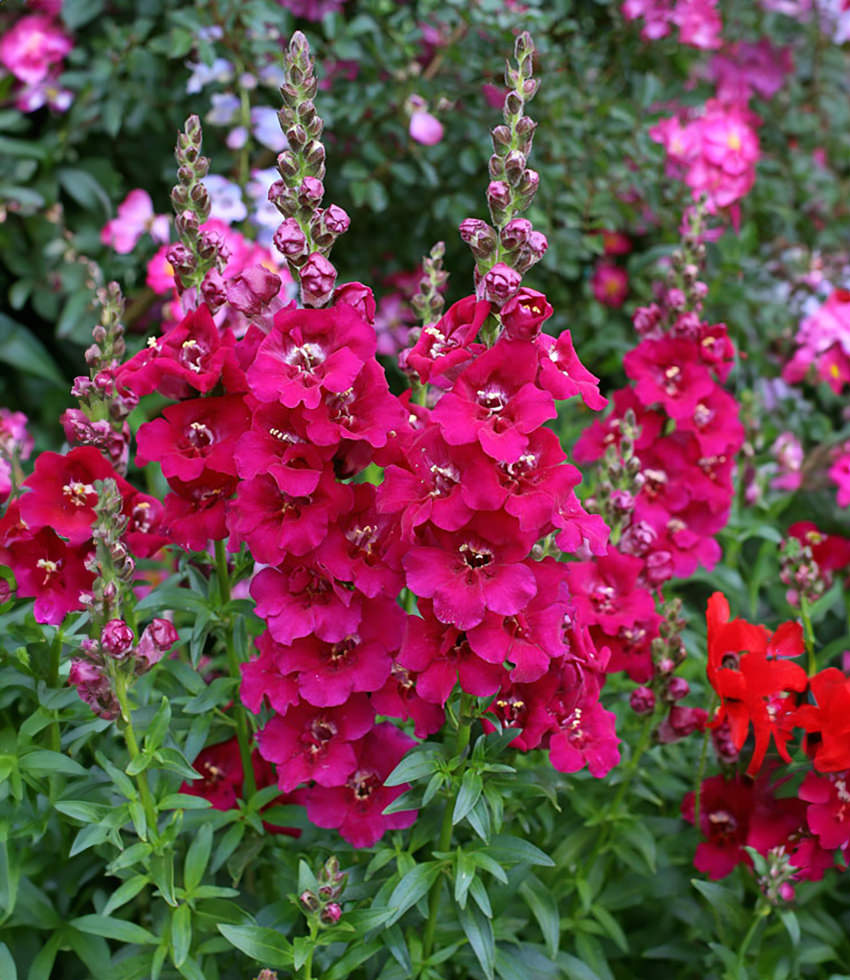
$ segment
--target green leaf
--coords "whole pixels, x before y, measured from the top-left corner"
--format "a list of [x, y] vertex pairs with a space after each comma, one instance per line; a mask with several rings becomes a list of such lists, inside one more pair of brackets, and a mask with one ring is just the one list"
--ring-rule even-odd
[[72, 857], [86, 850], [91, 847], [102, 843], [109, 837], [112, 832], [111, 828], [100, 823], [86, 825], [80, 829], [74, 839], [69, 852], [69, 856]]
[[716, 882], [706, 881], [699, 879], [691, 879], [692, 884], [708, 901], [712, 909], [716, 910], [722, 917], [732, 923], [742, 923], [746, 914], [737, 896], [728, 888]]
[[476, 867], [470, 854], [459, 848], [455, 860], [454, 895], [455, 901], [460, 908], [465, 907], [468, 892], [476, 873]]
[[491, 922], [478, 908], [468, 907], [458, 911], [462, 928], [488, 980], [493, 980], [495, 964], [495, 942]]
[[187, 959], [191, 947], [192, 935], [192, 920], [190, 907], [184, 903], [174, 910], [171, 920], [171, 948], [174, 965], [179, 969]]
[[27, 975], [27, 980], [51, 980], [55, 958], [63, 939], [63, 934], [59, 932], [53, 934], [33, 960]]
[[17, 969], [13, 959], [9, 950], [5, 943], [0, 943], [0, 976], [5, 980], [17, 980]]
[[526, 863], [548, 867], [555, 867], [555, 862], [541, 850], [529, 842], [511, 835], [499, 835], [493, 838], [483, 851], [501, 863]]
[[396, 922], [404, 913], [426, 895], [440, 872], [442, 865], [438, 862], [426, 862], [415, 866], [403, 876], [394, 889], [387, 902], [387, 906], [395, 910], [391, 921]]
[[189, 894], [200, 884], [209, 860], [212, 844], [212, 828], [209, 823], [204, 823], [191, 843], [186, 855], [184, 867], [184, 887]]
[[88, 210], [94, 210], [99, 207], [105, 216], [109, 215], [111, 208], [109, 197], [97, 180], [87, 171], [75, 168], [63, 167], [56, 172], [61, 187], [79, 204]]
[[217, 924], [218, 930], [234, 947], [267, 967], [285, 969], [292, 966], [294, 959], [292, 945], [281, 935], [274, 930], [252, 925], [239, 925]]
[[547, 955], [552, 959], [556, 958], [558, 952], [560, 929], [560, 919], [557, 904], [550, 890], [545, 887], [535, 875], [528, 875], [519, 887], [519, 892], [532, 912], [539, 926], [544, 939]]
[[790, 910], [785, 910], [780, 912], [780, 917], [791, 939], [793, 946], [798, 946], [800, 942], [801, 932], [799, 922], [795, 913]]
[[562, 967], [566, 976], [572, 980], [600, 980], [599, 975], [583, 962], [570, 954], [560, 953], [557, 959], [558, 965]]
[[45, 749], [38, 749], [21, 756], [20, 761], [21, 770], [40, 775], [52, 775], [58, 773], [75, 776], [87, 774], [87, 770], [77, 762], [61, 753]]
[[102, 12], [104, 5], [104, 0], [63, 0], [61, 16], [66, 25], [73, 31], [90, 22]]
[[69, 924], [80, 931], [127, 943], [157, 945], [159, 940], [152, 933], [137, 924], [105, 915], [91, 914], [72, 919]]
[[299, 936], [295, 938], [293, 945], [293, 965], [296, 971], [300, 971], [314, 948], [314, 944], [310, 937], [306, 936]]
[[382, 949], [383, 945], [378, 939], [366, 944], [361, 940], [351, 946], [340, 959], [335, 962], [331, 968], [322, 974], [323, 980], [347, 980], [358, 966], [365, 962]]
[[599, 905], [594, 905], [591, 909], [592, 914], [604, 929], [606, 934], [611, 938], [624, 953], [628, 953], [629, 949], [628, 941], [621, 927], [608, 910]]
[[117, 909], [133, 899], [149, 882], [149, 878], [145, 875], [141, 874], [137, 874], [123, 882], [110, 897], [103, 909], [103, 914], [108, 916]]
[[174, 886], [174, 874], [173, 853], [169, 851], [164, 854], [152, 854], [149, 863], [150, 876], [166, 902], [173, 907], [177, 906], [178, 902], [175, 895]]
[[435, 772], [440, 754], [436, 748], [418, 748], [408, 753], [393, 770], [384, 782], [385, 786], [396, 786], [418, 780], [430, 775]]
[[88, 823], [96, 823], [102, 819], [110, 808], [103, 804], [93, 804], [85, 801], [71, 800], [62, 800], [54, 804], [55, 809], [73, 819]]
[[452, 817], [452, 824], [456, 824], [466, 817], [473, 809], [481, 796], [483, 785], [480, 774], [471, 770], [467, 770], [462, 778], [461, 787], [456, 799]]
[[207, 799], [189, 794], [174, 793], [166, 795], [158, 804], [158, 809], [161, 811], [181, 809], [191, 810], [208, 809], [213, 805]]
[[469, 892], [483, 914], [489, 918], [493, 915], [488, 893], [481, 879], [476, 877], [472, 881], [470, 885]]
[[168, 699], [163, 695], [159, 708], [147, 729], [145, 736], [144, 743], [145, 749], [151, 751], [158, 749], [161, 745], [168, 731], [172, 715], [170, 705]]

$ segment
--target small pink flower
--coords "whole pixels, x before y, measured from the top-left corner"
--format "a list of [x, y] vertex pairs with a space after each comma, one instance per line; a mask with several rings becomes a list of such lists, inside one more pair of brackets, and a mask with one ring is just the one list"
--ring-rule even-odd
[[591, 281], [592, 290], [595, 298], [604, 305], [616, 308], [621, 306], [625, 300], [628, 292], [628, 276], [625, 270], [611, 263], [603, 261], [598, 264]]
[[167, 215], [155, 215], [150, 195], [142, 189], [132, 190], [118, 207], [117, 217], [109, 221], [101, 231], [101, 242], [112, 247], [120, 254], [127, 254], [131, 252], [142, 235], [149, 232], [154, 240], [161, 243], [169, 240], [169, 220]]
[[37, 14], [21, 18], [0, 40], [0, 62], [22, 82], [29, 85], [35, 85], [41, 82], [48, 76], [51, 66], [59, 62], [72, 50], [73, 42], [64, 32], [46, 17]]
[[409, 135], [415, 141], [423, 145], [432, 146], [440, 142], [443, 138], [444, 128], [437, 118], [427, 111], [423, 110], [417, 110], [412, 113], [409, 124]]

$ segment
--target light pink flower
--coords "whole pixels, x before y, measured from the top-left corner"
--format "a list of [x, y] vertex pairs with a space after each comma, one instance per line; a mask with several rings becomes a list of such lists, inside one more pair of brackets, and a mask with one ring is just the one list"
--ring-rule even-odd
[[138, 188], [131, 191], [118, 207], [117, 217], [109, 221], [101, 231], [101, 242], [112, 247], [120, 254], [127, 254], [131, 252], [142, 235], [149, 232], [156, 242], [167, 242], [169, 237], [169, 220], [167, 215], [155, 215], [150, 196], [145, 190]]
[[0, 62], [21, 81], [29, 85], [34, 85], [46, 79], [52, 66], [58, 63], [69, 53], [73, 46], [72, 39], [48, 18], [40, 15], [32, 15], [20, 19], [0, 40]]
[[444, 128], [437, 118], [427, 111], [419, 110], [412, 113], [409, 124], [409, 134], [412, 139], [424, 145], [431, 146], [440, 142], [443, 138]]

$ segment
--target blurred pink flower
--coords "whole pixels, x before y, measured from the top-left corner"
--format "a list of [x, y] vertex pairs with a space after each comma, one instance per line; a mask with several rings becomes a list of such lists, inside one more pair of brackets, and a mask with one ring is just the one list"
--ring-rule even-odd
[[0, 38], [0, 62], [19, 80], [30, 85], [35, 85], [46, 78], [52, 66], [60, 62], [73, 46], [71, 38], [48, 18], [35, 14], [22, 18]]
[[414, 94], [408, 98], [406, 106], [407, 110], [410, 114], [409, 127], [409, 135], [415, 141], [428, 146], [435, 145], [441, 141], [444, 130], [442, 125], [437, 118], [427, 111], [427, 104], [421, 96]]
[[101, 231], [101, 243], [112, 246], [118, 254], [127, 254], [132, 251], [141, 236], [148, 231], [156, 242], [167, 242], [169, 237], [169, 216], [155, 214], [150, 196], [144, 189], [133, 189], [117, 208], [117, 217], [109, 221]]
[[591, 286], [595, 298], [604, 305], [612, 307], [620, 307], [624, 302], [628, 292], [628, 276], [625, 270], [609, 262], [601, 261], [597, 266], [591, 280]]

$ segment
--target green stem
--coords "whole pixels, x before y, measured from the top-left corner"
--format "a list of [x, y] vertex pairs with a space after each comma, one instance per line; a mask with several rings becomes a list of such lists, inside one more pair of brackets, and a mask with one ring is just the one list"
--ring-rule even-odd
[[[59, 688], [59, 673], [63, 640], [63, 632], [59, 628], [50, 648], [47, 681], [48, 688]], [[53, 718], [49, 727], [50, 746], [52, 750], [57, 752], [61, 751], [61, 743], [58, 719], [58, 711], [52, 711]]]
[[[707, 725], [703, 737], [701, 751], [694, 792], [694, 827], [699, 833], [700, 825], [701, 788], [707, 760], [707, 754], [710, 731]], [[708, 718], [711, 719], [714, 715], [716, 699], [716, 695], [712, 692], [711, 701], [708, 710]]]
[[807, 598], [801, 594], [800, 599], [800, 609], [803, 622], [804, 637], [807, 655], [807, 669], [810, 676], [812, 676], [816, 673], [817, 669], [815, 654], [815, 638], [811, 620], [809, 604]]
[[[442, 885], [442, 874], [432, 884], [429, 894], [429, 912], [423, 937], [422, 962], [427, 962], [433, 949], [437, 923]], [[436, 850], [446, 852], [450, 849], [453, 825], [453, 814], [461, 780], [462, 773], [457, 772], [453, 781], [453, 786], [447, 797], [438, 844]], [[455, 756], [463, 753], [469, 743], [471, 732], [471, 722], [464, 722], [460, 716], [455, 743]]]
[[[243, 799], [250, 799], [256, 792], [256, 785], [251, 754], [251, 731], [244, 707], [236, 697], [234, 701], [234, 713], [237, 737], [243, 771]], [[231, 600], [230, 583], [224, 540], [217, 540], [215, 544], [215, 558], [219, 590], [222, 607], [226, 607]], [[238, 683], [241, 677], [240, 659], [235, 647], [232, 620], [229, 615], [225, 624], [224, 636], [229, 674]]]
[[[114, 675], [115, 683], [115, 691], [121, 710], [121, 718], [123, 733], [128, 752], [132, 761], [139, 757], [140, 751], [133, 726], [127, 690], [127, 679], [124, 674], [119, 671]], [[157, 812], [148, 782], [146, 770], [135, 775], [135, 780], [144, 811], [149, 834], [157, 832]]]
[[746, 955], [750, 945], [763, 918], [770, 914], [770, 905], [762, 904], [755, 910], [755, 914], [752, 922], [740, 946], [737, 961], [737, 965], [739, 970], [743, 968]]

